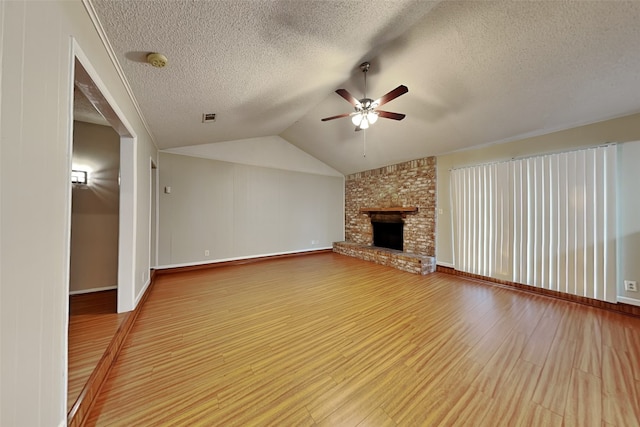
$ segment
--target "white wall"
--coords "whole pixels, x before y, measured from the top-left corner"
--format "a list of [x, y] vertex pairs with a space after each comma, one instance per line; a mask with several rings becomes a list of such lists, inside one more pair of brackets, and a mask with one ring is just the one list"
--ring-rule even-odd
[[[160, 152], [159, 205], [160, 203], [159, 267], [199, 264], [223, 260], [331, 247], [332, 242], [344, 239], [344, 178], [320, 175], [232, 163]], [[171, 194], [164, 193], [164, 187], [171, 187]], [[205, 256], [205, 250], [209, 250], [209, 256]]]
[[[84, 53], [137, 135], [137, 159], [144, 158], [145, 167], [138, 171], [136, 206], [138, 215], [135, 219], [139, 229], [149, 229], [149, 214], [139, 215], [149, 212], [148, 160], [156, 151], [83, 5], [80, 1], [0, 1], [0, 59], [2, 66], [0, 89], [0, 308], [1, 312], [0, 385], [0, 426], [55, 426], [65, 424], [66, 410], [69, 245], [71, 189], [70, 179], [71, 157], [73, 38]], [[142, 286], [141, 271], [149, 268], [148, 241], [144, 242], [145, 235], [136, 235], [136, 287]]]
[[[618, 148], [618, 164], [620, 172], [618, 176], [618, 224], [619, 238], [618, 242], [619, 264], [618, 272], [619, 290], [618, 295], [635, 300], [640, 304], [640, 293], [624, 291], [624, 280], [633, 280], [640, 284], [640, 226], [640, 192], [639, 188], [640, 182], [640, 168], [638, 164], [640, 160], [640, 141], [621, 144]], [[636, 301], [629, 301], [622, 299], [622, 302], [634, 303]]]
[[[638, 212], [638, 194], [637, 187], [628, 182], [640, 183], [640, 172], [634, 164], [640, 161], [635, 143], [630, 142], [640, 140], [640, 114], [628, 116], [540, 136], [471, 150], [462, 151], [437, 157], [437, 205], [438, 209], [436, 243], [437, 262], [443, 265], [453, 265], [453, 249], [450, 201], [450, 170], [454, 168], [546, 153], [557, 152], [615, 142], [621, 143], [618, 148], [623, 153], [624, 161], [619, 162], [619, 178], [624, 177], [625, 185], [619, 186], [618, 203], [618, 211]], [[618, 259], [618, 295], [639, 299], [638, 293], [625, 293], [621, 284], [624, 278], [640, 281], [640, 266], [637, 262], [638, 252], [638, 235], [632, 233], [640, 228], [640, 215], [625, 215], [620, 218], [623, 234], [629, 236], [619, 248]]]
[[150, 244], [151, 236], [150, 229], [151, 225], [150, 212], [151, 195], [150, 158], [157, 162], [158, 151], [154, 144], [146, 144], [138, 144], [136, 156], [136, 186], [138, 190], [137, 194], [136, 219], [136, 232], [135, 271], [134, 275], [135, 291], [135, 301], [137, 305], [150, 282]]

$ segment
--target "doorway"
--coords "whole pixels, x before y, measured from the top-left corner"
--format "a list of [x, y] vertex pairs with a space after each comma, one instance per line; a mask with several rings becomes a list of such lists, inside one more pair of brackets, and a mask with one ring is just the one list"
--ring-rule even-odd
[[[109, 170], [92, 169], [90, 162], [72, 162], [77, 171], [72, 173], [74, 184], [72, 202], [84, 202], [82, 214], [88, 214], [78, 222], [75, 218], [70, 218], [72, 225], [69, 238], [72, 245], [81, 239], [93, 251], [109, 248], [105, 256], [94, 253], [89, 256], [79, 256], [77, 251], [71, 250], [70, 291], [79, 286], [75, 283], [74, 268], [95, 273], [96, 265], [101, 266], [102, 275], [89, 279], [96, 280], [96, 285], [84, 283], [80, 285], [85, 290], [100, 290], [98, 298], [79, 298], [77, 304], [70, 299], [69, 314], [67, 382], [68, 409], [71, 414], [82, 399], [81, 391], [110, 342], [126, 312], [134, 309], [135, 299], [135, 202], [136, 198], [135, 179], [135, 156], [136, 138], [127, 122], [79, 46], [74, 41], [74, 87], [97, 117], [103, 119], [102, 133], [109, 134], [115, 149], [101, 152], [98, 157], [111, 159]], [[78, 131], [91, 125], [75, 123], [71, 133], [76, 137]], [[91, 220], [98, 220], [99, 224], [82, 228]], [[72, 107], [74, 119], [78, 103], [74, 100]], [[95, 257], [108, 258], [108, 262], [104, 263]], [[91, 294], [83, 293], [77, 297], [84, 297]], [[78, 237], [74, 233], [88, 233]]]
[[136, 196], [135, 179], [135, 152], [136, 140], [135, 136], [121, 114], [116, 113], [117, 108], [113, 101], [109, 101], [110, 97], [89, 62], [84, 56], [78, 46], [75, 46], [74, 85], [119, 136], [119, 172], [118, 181], [119, 185], [117, 279], [118, 300], [117, 305], [119, 313], [132, 310], [135, 305], [135, 205]]
[[156, 269], [158, 261], [157, 256], [158, 215], [157, 205], [158, 195], [158, 172], [157, 165], [151, 157], [150, 162], [150, 182], [151, 186], [150, 197], [150, 230], [149, 265], [151, 269]]
[[92, 107], [79, 90], [75, 90], [72, 168], [72, 194], [70, 264], [70, 295], [80, 294], [117, 289], [118, 273], [119, 182], [120, 156], [120, 137], [106, 121], [100, 117], [95, 109], [93, 114], [88, 108]]

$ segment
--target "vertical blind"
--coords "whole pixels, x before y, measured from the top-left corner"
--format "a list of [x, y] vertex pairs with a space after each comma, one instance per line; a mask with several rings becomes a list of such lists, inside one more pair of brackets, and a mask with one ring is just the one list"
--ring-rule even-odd
[[612, 145], [565, 153], [548, 155], [493, 164], [474, 166], [453, 170], [451, 174], [454, 235], [454, 263], [457, 270], [611, 302], [616, 302], [615, 192], [616, 147]]

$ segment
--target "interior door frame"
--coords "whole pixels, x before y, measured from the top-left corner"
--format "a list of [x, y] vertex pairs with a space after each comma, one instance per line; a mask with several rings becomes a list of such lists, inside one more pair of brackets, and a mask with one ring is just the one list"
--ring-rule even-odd
[[159, 218], [158, 209], [159, 191], [158, 187], [159, 177], [159, 172], [157, 162], [152, 158], [150, 158], [150, 201], [149, 214], [150, 218], [149, 249], [149, 265], [152, 270], [158, 266], [158, 242]]
[[[94, 67], [75, 39], [72, 38], [71, 74], [72, 82], [70, 86], [70, 108], [73, 113], [73, 93], [74, 85], [78, 85], [79, 89], [105, 118], [113, 128], [120, 136], [120, 190], [119, 215], [117, 309], [119, 313], [130, 311], [135, 308], [136, 229], [137, 171], [137, 137], [126, 117], [108, 90]], [[70, 133], [70, 147], [73, 143], [73, 128]]]

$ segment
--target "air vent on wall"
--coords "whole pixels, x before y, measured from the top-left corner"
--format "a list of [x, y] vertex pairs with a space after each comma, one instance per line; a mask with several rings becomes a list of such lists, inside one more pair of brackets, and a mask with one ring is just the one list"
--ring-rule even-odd
[[216, 114], [214, 113], [204, 113], [203, 116], [202, 122], [205, 123], [211, 122], [215, 122], [216, 118]]

